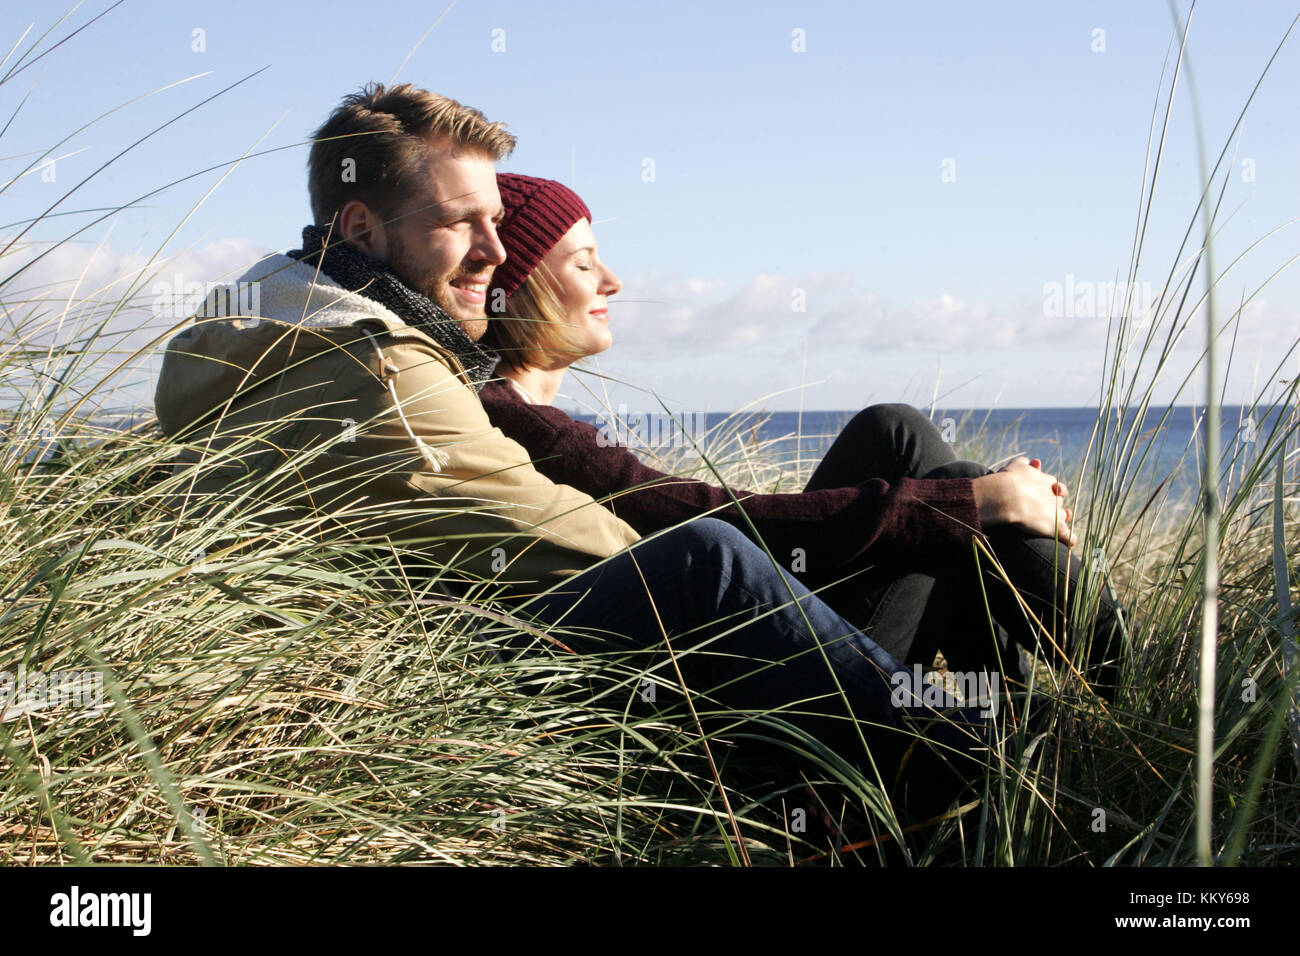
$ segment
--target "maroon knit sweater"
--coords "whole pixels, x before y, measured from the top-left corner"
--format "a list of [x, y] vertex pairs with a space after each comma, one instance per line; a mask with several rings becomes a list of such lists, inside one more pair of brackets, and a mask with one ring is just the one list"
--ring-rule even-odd
[[[971, 537], [980, 530], [971, 479], [902, 479], [891, 486], [884, 479], [873, 479], [856, 486], [795, 493], [762, 494], [720, 487], [659, 472], [645, 465], [625, 446], [601, 446], [597, 427], [576, 420], [558, 408], [526, 403], [507, 382], [496, 380], [484, 385], [479, 395], [493, 425], [525, 448], [538, 471], [555, 482], [565, 484], [591, 495], [643, 535], [705, 515], [728, 521], [749, 536], [760, 535], [778, 561], [785, 563], [795, 548], [803, 549], [809, 574], [820, 576], [862, 558], [874, 564], [902, 562], [970, 547]], [[741, 501], [743, 516], [731, 498]]]

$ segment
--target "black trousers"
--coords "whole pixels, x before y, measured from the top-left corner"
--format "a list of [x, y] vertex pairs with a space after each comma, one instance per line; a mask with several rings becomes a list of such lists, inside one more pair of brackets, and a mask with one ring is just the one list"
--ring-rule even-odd
[[[1001, 528], [984, 535], [1014, 592], [992, 562], [972, 554], [941, 556], [904, 567], [865, 564], [839, 570], [839, 583], [804, 579], [832, 607], [903, 664], [928, 666], [940, 650], [952, 671], [996, 670], [1012, 681], [1024, 682], [1028, 676], [1019, 648], [1059, 666], [1067, 655], [1104, 697], [1113, 697], [1122, 639], [1121, 615], [1107, 586], [1092, 586], [1092, 608], [1074, 608], [1084, 595], [1084, 564], [1060, 541]], [[974, 478], [991, 473], [984, 465], [958, 459], [933, 423], [920, 411], [904, 404], [874, 405], [857, 414], [839, 434], [804, 490], [851, 486], [876, 477], [894, 483], [903, 478]], [[1072, 631], [1069, 625], [1074, 611], [1085, 610], [1093, 625]]]

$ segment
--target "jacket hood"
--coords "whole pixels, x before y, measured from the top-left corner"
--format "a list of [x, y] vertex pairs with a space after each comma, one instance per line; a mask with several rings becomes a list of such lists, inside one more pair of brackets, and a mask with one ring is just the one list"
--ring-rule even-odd
[[444, 356], [454, 371], [464, 373], [450, 352], [425, 332], [410, 325], [384, 305], [346, 289], [315, 268], [280, 253], [256, 263], [233, 283], [217, 287], [205, 300], [204, 309], [168, 343], [155, 392], [155, 411], [162, 430], [170, 436], [206, 417], [241, 391], [284, 371], [289, 364], [319, 352], [367, 337], [378, 353], [377, 333], [393, 338], [418, 340]]

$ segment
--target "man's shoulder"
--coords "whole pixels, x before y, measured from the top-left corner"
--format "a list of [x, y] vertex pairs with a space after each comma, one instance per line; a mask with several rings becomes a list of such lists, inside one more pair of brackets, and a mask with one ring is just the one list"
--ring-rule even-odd
[[441, 396], [445, 402], [470, 406], [486, 418], [480, 398], [463, 367], [451, 351], [427, 335], [413, 336], [393, 335], [386, 330], [362, 324], [361, 328], [368, 337], [375, 364], [375, 371], [395, 393], [408, 399], [430, 394]]

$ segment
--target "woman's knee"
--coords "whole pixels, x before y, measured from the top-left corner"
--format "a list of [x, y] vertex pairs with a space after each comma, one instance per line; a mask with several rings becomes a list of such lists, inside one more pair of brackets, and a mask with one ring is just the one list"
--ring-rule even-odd
[[869, 406], [860, 411], [851, 422], [852, 427], [893, 434], [900, 428], [911, 430], [928, 430], [934, 428], [933, 424], [925, 414], [913, 406], [902, 403], [883, 403]]
[[880, 450], [889, 449], [893, 468], [902, 470], [896, 477], [921, 477], [938, 466], [951, 462], [956, 456], [938, 428], [925, 413], [911, 405], [895, 403], [874, 405], [860, 411], [851, 424], [859, 436], [858, 445]]

